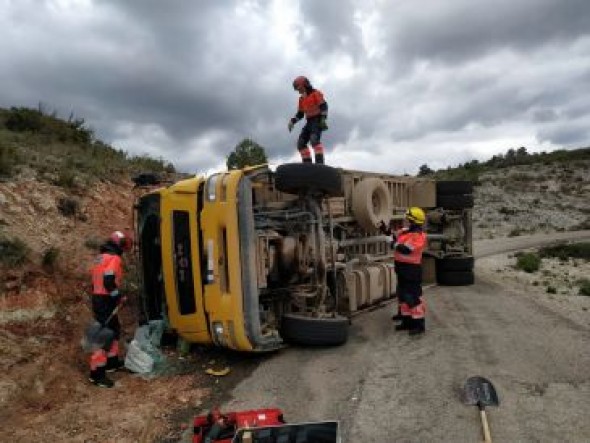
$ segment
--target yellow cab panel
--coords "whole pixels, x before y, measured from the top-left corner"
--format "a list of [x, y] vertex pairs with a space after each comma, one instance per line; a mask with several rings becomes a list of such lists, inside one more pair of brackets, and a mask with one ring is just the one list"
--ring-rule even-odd
[[243, 171], [231, 171], [213, 175], [207, 179], [203, 199], [203, 207], [200, 217], [200, 224], [206, 258], [205, 303], [214, 342], [218, 345], [238, 350], [251, 351], [253, 347], [246, 333], [244, 322], [240, 257], [237, 200], [237, 192]]
[[171, 327], [177, 331], [181, 337], [188, 341], [205, 344], [212, 343], [202, 296], [203, 292], [201, 270], [200, 248], [201, 248], [198, 225], [198, 190], [203, 182], [203, 178], [194, 178], [179, 182], [161, 192], [161, 241], [162, 269], [168, 319]]

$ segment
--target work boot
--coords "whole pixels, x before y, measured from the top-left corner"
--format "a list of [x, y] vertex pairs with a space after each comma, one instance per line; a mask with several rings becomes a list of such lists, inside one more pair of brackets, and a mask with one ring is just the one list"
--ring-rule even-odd
[[421, 319], [411, 319], [409, 331], [409, 335], [412, 336], [419, 335], [425, 333], [425, 319], [423, 318]]
[[114, 386], [114, 382], [107, 377], [105, 372], [105, 368], [103, 367], [90, 372], [89, 381], [95, 385], [99, 387], [106, 388], [111, 388]]
[[410, 324], [411, 318], [407, 317], [408, 316], [403, 316], [401, 319], [401, 324], [395, 326], [395, 330], [398, 331], [409, 330], [411, 325]]
[[315, 154], [315, 163], [318, 164], [324, 164], [324, 155], [322, 154]]
[[113, 372], [124, 367], [124, 362], [119, 359], [118, 356], [113, 356], [115, 357], [110, 357], [107, 359], [106, 372]]

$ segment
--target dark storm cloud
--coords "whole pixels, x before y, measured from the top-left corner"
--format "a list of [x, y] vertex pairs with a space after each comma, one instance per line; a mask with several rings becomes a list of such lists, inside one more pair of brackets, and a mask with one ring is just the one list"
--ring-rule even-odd
[[590, 3], [586, 0], [499, 0], [492, 2], [483, 2], [468, 0], [459, 0], [451, 2], [430, 1], [423, 2], [420, 8], [409, 2], [399, 2], [389, 3], [386, 7], [384, 23], [389, 22], [387, 44], [394, 60], [414, 60], [419, 59], [438, 60], [448, 63], [455, 63], [504, 48], [520, 51], [526, 51], [556, 41], [569, 41], [588, 32], [590, 20]]
[[[300, 5], [302, 17], [301, 30], [300, 34], [303, 45], [308, 52], [319, 59], [331, 52], [344, 52], [356, 59], [363, 57], [360, 31], [354, 20], [354, 14], [355, 6], [352, 0], [332, 1], [303, 0]], [[306, 34], [305, 30], [313, 31]]]
[[551, 126], [544, 128], [540, 131], [539, 138], [564, 147], [581, 147], [588, 146], [590, 141], [590, 128], [589, 130], [590, 119], [588, 119], [584, 122], [570, 123], [563, 123], [557, 126]]
[[[38, 52], [32, 57], [17, 57], [10, 67], [13, 77], [12, 82], [23, 86], [3, 95], [3, 105], [22, 104], [33, 105], [41, 101], [67, 114], [72, 107], [89, 121], [101, 121], [103, 126], [95, 128], [101, 137], [110, 139], [115, 138], [113, 121], [132, 121], [139, 124], [157, 122], [170, 137], [178, 142], [167, 150], [182, 150], [185, 142], [202, 132], [216, 130], [246, 134], [256, 121], [256, 117], [272, 107], [275, 100], [267, 91], [258, 92], [255, 100], [250, 99], [261, 67], [243, 63], [238, 55], [240, 35], [230, 36], [236, 46], [221, 46], [217, 25], [221, 24], [227, 6], [220, 7], [220, 2], [178, 3], [172, 4], [154, 1], [101, 4], [102, 12], [116, 18], [112, 21], [98, 21], [93, 27], [94, 34], [77, 36], [78, 42], [62, 41], [58, 56], [50, 47], [47, 56], [59, 58], [59, 63], [48, 63], [41, 70], [38, 65], [44, 65], [43, 54]], [[224, 66], [217, 72], [211, 72], [211, 66], [217, 64]], [[111, 122], [98, 114], [106, 112], [111, 116]], [[36, 18], [40, 21], [43, 12], [38, 9]], [[92, 51], [92, 45], [105, 51]], [[15, 19], [22, 16], [17, 10]], [[256, 61], [256, 54], [252, 54], [252, 60]]]
[[540, 109], [534, 110], [533, 115], [533, 117], [534, 121], [539, 122], [548, 122], [553, 121], [557, 119], [557, 114], [555, 110], [551, 109], [543, 108], [545, 109]]

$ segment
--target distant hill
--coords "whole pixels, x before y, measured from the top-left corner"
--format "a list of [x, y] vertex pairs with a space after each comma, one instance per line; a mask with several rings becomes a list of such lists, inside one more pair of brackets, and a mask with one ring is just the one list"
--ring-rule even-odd
[[477, 185], [482, 174], [488, 173], [503, 169], [519, 166], [523, 167], [528, 166], [541, 166], [553, 164], [563, 164], [568, 163], [574, 165], [578, 164], [581, 165], [590, 160], [590, 147], [568, 150], [558, 150], [550, 152], [532, 153], [528, 153], [526, 147], [521, 147], [517, 149], [510, 149], [504, 154], [499, 154], [492, 156], [489, 160], [481, 162], [477, 160], [473, 160], [457, 166], [450, 166], [445, 169], [440, 169], [435, 171], [431, 169], [425, 164], [421, 166], [418, 175], [421, 176], [429, 176], [445, 180], [472, 180]]
[[6, 179], [30, 170], [39, 180], [67, 188], [82, 188], [96, 180], [119, 180], [122, 175], [129, 176], [136, 173], [148, 171], [158, 173], [175, 173], [174, 166], [162, 159], [156, 159], [145, 156], [132, 156], [122, 150], [118, 150], [96, 138], [93, 130], [88, 127], [83, 119], [72, 115], [66, 120], [38, 109], [12, 107], [8, 109], [0, 109], [0, 177]]

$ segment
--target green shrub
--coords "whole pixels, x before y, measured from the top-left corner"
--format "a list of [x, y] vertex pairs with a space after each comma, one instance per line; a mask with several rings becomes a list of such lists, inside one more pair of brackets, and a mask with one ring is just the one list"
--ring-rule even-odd
[[54, 183], [56, 185], [68, 189], [72, 189], [76, 187], [75, 173], [70, 169], [62, 169]]
[[523, 233], [522, 232], [519, 228], [514, 228], [508, 233], [508, 237], [514, 237], [519, 236]]
[[22, 132], [26, 131], [37, 132], [42, 128], [42, 113], [37, 110], [25, 108], [20, 108], [12, 107], [6, 119], [4, 124], [7, 129], [17, 132]]
[[525, 253], [519, 255], [517, 259], [516, 268], [524, 271], [528, 273], [532, 273], [538, 271], [540, 268], [541, 262], [541, 258], [537, 254], [531, 253]]
[[0, 237], [0, 262], [6, 265], [15, 266], [23, 264], [27, 259], [30, 251], [26, 244], [18, 238], [8, 239], [9, 238]]
[[66, 197], [61, 197], [58, 201], [57, 207], [59, 211], [63, 216], [68, 217], [74, 217], [79, 211], [79, 205], [78, 200]]
[[17, 153], [15, 148], [7, 146], [0, 142], [0, 176], [11, 176], [13, 172], [14, 167], [17, 162]]
[[59, 254], [59, 249], [54, 247], [51, 247], [45, 251], [43, 255], [42, 262], [43, 266], [48, 267], [53, 267], [57, 261]]
[[507, 215], [514, 215], [518, 212], [516, 209], [503, 206], [498, 211], [499, 213]]
[[566, 262], [570, 258], [579, 258], [587, 261], [590, 260], [590, 242], [580, 242], [582, 243], [567, 244], [545, 247], [541, 248], [539, 252], [541, 257], [554, 257]]
[[582, 279], [577, 282], [579, 286], [579, 295], [590, 296], [590, 280], [588, 279]]
[[556, 288], [552, 286], [549, 286], [546, 288], [546, 292], [550, 294], [556, 294], [557, 292]]

